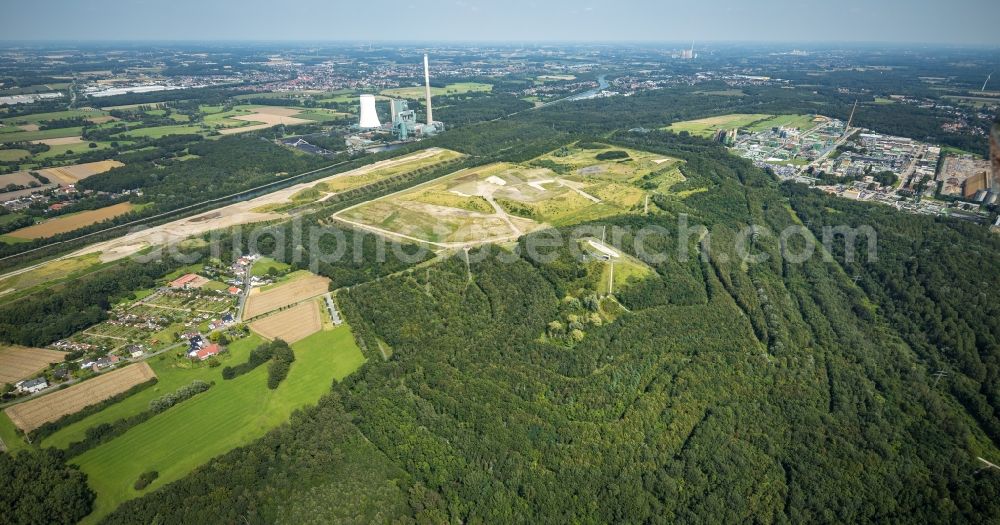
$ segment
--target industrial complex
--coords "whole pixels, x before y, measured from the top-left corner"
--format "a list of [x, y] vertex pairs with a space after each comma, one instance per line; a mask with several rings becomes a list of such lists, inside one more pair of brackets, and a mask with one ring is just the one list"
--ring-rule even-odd
[[428, 54], [423, 55], [425, 94], [426, 122], [422, 123], [418, 122], [416, 112], [409, 108], [408, 101], [401, 99], [389, 99], [390, 119], [389, 124], [383, 124], [378, 115], [375, 94], [362, 94], [359, 98], [360, 106], [358, 128], [359, 133], [346, 138], [346, 144], [351, 148], [366, 148], [376, 143], [379, 136], [390, 136], [399, 142], [409, 141], [432, 136], [445, 130], [444, 123], [433, 120], [433, 113]]

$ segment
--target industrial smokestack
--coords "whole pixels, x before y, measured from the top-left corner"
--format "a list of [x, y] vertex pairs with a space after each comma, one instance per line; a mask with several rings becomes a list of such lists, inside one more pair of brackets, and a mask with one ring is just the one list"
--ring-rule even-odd
[[360, 114], [359, 127], [363, 129], [379, 128], [381, 125], [376, 110], [376, 101], [374, 95], [368, 94], [362, 94], [360, 97]]
[[429, 67], [428, 56], [425, 52], [424, 57], [425, 90], [426, 112], [428, 125], [432, 125], [433, 121], [432, 111], [431, 90], [429, 75]]

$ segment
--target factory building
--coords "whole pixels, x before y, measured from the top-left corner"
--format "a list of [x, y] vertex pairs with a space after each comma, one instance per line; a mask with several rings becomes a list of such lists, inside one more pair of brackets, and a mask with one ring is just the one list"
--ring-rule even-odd
[[[428, 57], [425, 53], [424, 59], [425, 93], [426, 109], [426, 123], [418, 123], [415, 111], [410, 109], [406, 100], [390, 100], [391, 130], [399, 140], [405, 140], [415, 137], [427, 137], [442, 132], [445, 128], [443, 122], [433, 120], [432, 97], [431, 93]], [[362, 130], [375, 130], [384, 129], [377, 113], [374, 95], [366, 94], [360, 96], [360, 115], [358, 127]]]
[[403, 100], [390, 100], [390, 107], [392, 118], [392, 130], [399, 140], [404, 140], [415, 136], [422, 137], [431, 136], [444, 130], [444, 123], [433, 120], [433, 112], [432, 99], [429, 75], [429, 62], [428, 57], [425, 53], [424, 58], [425, 92], [426, 116], [426, 123], [422, 124], [417, 122], [415, 111], [409, 109], [407, 101]]

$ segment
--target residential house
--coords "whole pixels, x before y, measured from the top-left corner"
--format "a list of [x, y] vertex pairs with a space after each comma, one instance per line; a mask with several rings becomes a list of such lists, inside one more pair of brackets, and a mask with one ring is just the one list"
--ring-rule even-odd
[[221, 352], [222, 348], [218, 344], [212, 343], [202, 348], [195, 352], [192, 358], [197, 358], [199, 361], [203, 361], [213, 356], [217, 355]]
[[47, 381], [43, 376], [38, 378], [31, 379], [18, 382], [15, 386], [19, 392], [26, 393], [34, 393], [43, 390], [49, 386]]

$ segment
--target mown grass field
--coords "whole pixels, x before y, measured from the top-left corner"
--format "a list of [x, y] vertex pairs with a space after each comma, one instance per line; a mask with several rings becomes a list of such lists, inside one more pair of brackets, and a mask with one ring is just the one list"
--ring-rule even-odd
[[[68, 137], [80, 137], [83, 127], [69, 127], [67, 128], [62, 128], [46, 130], [30, 131], [20, 131], [0, 134], [0, 142], [5, 143], [19, 142]], [[86, 148], [86, 143], [81, 143], [79, 146]]]
[[262, 276], [267, 275], [269, 270], [273, 268], [277, 271], [285, 271], [291, 266], [287, 264], [268, 257], [262, 257], [256, 261], [255, 261], [251, 269], [251, 274], [255, 276]]
[[0, 438], [9, 452], [14, 452], [29, 447], [29, 446], [18, 433], [16, 426], [4, 412], [0, 411]]
[[103, 116], [108, 113], [94, 108], [81, 108], [78, 109], [28, 115], [23, 116], [11, 117], [0, 120], [0, 123], [11, 125], [22, 123], [35, 123], [47, 120], [54, 120], [81, 117], [94, 117]]
[[[140, 474], [152, 470], [159, 471], [159, 477], [146, 491], [152, 490], [178, 479], [215, 456], [247, 443], [286, 421], [295, 409], [314, 403], [329, 390], [333, 381], [342, 379], [362, 365], [364, 359], [346, 324], [332, 330], [319, 332], [292, 345], [296, 357], [288, 376], [275, 391], [266, 387], [267, 365], [232, 380], [221, 380], [221, 367], [187, 374], [175, 384], [184, 385], [197, 378], [213, 380], [217, 383], [208, 391], [178, 405], [134, 428], [110, 442], [91, 450], [72, 460], [87, 474], [89, 483], [98, 495], [94, 512], [83, 522], [94, 523], [124, 501], [140, 495], [132, 486]], [[244, 361], [254, 340], [244, 340], [233, 351], [232, 363]], [[162, 393], [168, 391], [164, 385], [159, 385]]]
[[[450, 83], [443, 88], [437, 87], [431, 87], [432, 96], [462, 94], [470, 92], [488, 92], [492, 91], [492, 84], [472, 82]], [[388, 89], [381, 92], [382, 95], [397, 98], [422, 99], [425, 95], [425, 88], [421, 86]]]
[[13, 161], [17, 161], [30, 156], [30, 152], [26, 150], [18, 149], [7, 149], [3, 150], [0, 150], [0, 161], [7, 162]]
[[45, 262], [36, 268], [0, 280], [0, 294], [4, 294], [6, 300], [13, 294], [43, 284], [54, 284], [64, 280], [78, 277], [101, 266], [99, 252], [82, 256]]
[[719, 130], [724, 129], [741, 128], [749, 126], [754, 123], [768, 119], [773, 116], [766, 114], [730, 114], [719, 116], [673, 123], [673, 124], [664, 129], [677, 133], [685, 131], [693, 135], [705, 137], [709, 137]]
[[674, 123], [664, 129], [677, 133], [684, 131], [697, 136], [710, 137], [720, 130], [727, 130], [735, 128], [747, 129], [751, 131], [760, 131], [776, 126], [780, 126], [805, 130], [812, 128], [817, 124], [813, 122], [814, 115], [780, 115], [758, 114], [731, 114]]

